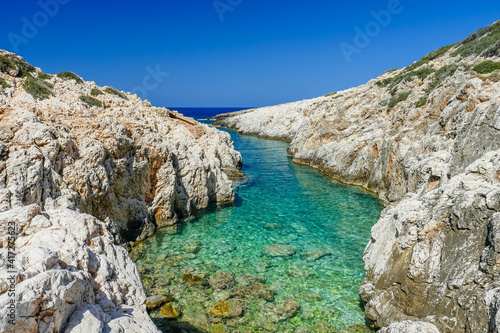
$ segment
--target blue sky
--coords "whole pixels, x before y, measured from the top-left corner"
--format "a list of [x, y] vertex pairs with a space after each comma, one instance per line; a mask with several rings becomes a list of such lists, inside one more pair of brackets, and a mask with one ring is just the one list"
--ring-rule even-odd
[[[436, 48], [459, 41], [472, 32], [500, 19], [500, 1], [450, 1], [402, 0], [349, 2], [345, 1], [251, 0], [151, 0], [133, 1], [55, 0], [27, 1], [4, 1], [0, 15], [0, 48], [15, 51], [29, 62], [52, 74], [68, 70], [73, 71], [85, 79], [127, 91], [134, 91], [158, 106], [176, 107], [197, 106], [264, 106], [310, 98], [361, 84], [389, 69], [408, 65]], [[392, 9], [393, 13], [379, 25], [372, 14]], [[356, 31], [365, 31], [368, 26], [370, 36], [355, 43]], [[340, 45], [356, 47], [356, 53], [350, 53], [348, 61]]]

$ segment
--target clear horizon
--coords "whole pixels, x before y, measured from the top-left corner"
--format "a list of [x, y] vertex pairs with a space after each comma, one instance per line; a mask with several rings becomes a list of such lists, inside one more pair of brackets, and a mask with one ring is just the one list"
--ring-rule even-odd
[[131, 1], [111, 1], [104, 3], [92, 0], [84, 3], [72, 0], [42, 0], [31, 3], [11, 2], [3, 4], [0, 47], [22, 56], [30, 63], [51, 74], [72, 70], [86, 80], [136, 93], [157, 106], [219, 108], [241, 106], [256, 107], [279, 104], [312, 98], [363, 84], [387, 70], [406, 66], [439, 47], [460, 41], [471, 33], [499, 20], [500, 2], [488, 1], [472, 6], [464, 1], [444, 2], [397, 0], [337, 4], [330, 1], [319, 1], [313, 5], [300, 1], [265, 1], [221, 0], [192, 3], [152, 0], [142, 1], [139, 6]]

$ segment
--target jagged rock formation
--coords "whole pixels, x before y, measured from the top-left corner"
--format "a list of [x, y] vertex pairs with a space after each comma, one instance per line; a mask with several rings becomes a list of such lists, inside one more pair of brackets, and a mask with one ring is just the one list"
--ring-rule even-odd
[[[0, 50], [0, 230], [0, 332], [124, 332], [157, 332], [146, 312], [145, 293], [137, 269], [120, 243], [126, 246], [151, 235], [158, 227], [175, 226], [179, 218], [206, 207], [211, 202], [225, 202], [234, 200], [232, 185], [224, 171], [235, 173], [241, 164], [241, 155], [235, 151], [229, 135], [164, 108], [156, 108], [134, 95], [121, 93], [111, 88], [102, 89], [92, 82], [85, 82], [71, 72], [51, 77], [13, 54]], [[12, 264], [18, 273], [15, 298], [9, 297], [8, 248], [8, 227], [17, 229], [16, 256]], [[7, 306], [12, 299], [18, 304], [16, 325], [8, 324]]]
[[366, 276], [359, 292], [366, 304], [366, 316], [377, 327], [385, 327], [394, 322], [421, 321], [433, 324], [442, 332], [497, 332], [500, 324], [498, 312], [500, 295], [498, 230], [500, 203], [500, 21], [471, 35], [461, 42], [435, 51], [408, 67], [388, 72], [362, 86], [310, 100], [219, 116], [216, 124], [238, 130], [242, 133], [291, 141], [288, 151], [295, 161], [312, 166], [341, 181], [362, 186], [376, 193], [389, 205], [383, 212], [379, 221], [372, 229], [372, 238], [364, 254]]

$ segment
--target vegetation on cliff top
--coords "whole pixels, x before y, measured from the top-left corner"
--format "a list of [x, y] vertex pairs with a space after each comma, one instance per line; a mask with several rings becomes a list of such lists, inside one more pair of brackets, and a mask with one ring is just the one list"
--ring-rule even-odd
[[455, 52], [463, 57], [467, 57], [471, 55], [480, 55], [485, 57], [489, 57], [500, 56], [500, 21], [477, 31], [467, 37], [461, 42], [459, 43], [460, 47]]
[[72, 72], [68, 71], [64, 72], [57, 74], [57, 78], [58, 77], [64, 80], [75, 80], [77, 84], [81, 84], [84, 82], [79, 76]]
[[35, 71], [35, 67], [31, 65], [24, 61], [22, 61], [12, 57], [0, 56], [0, 72], [7, 73], [9, 74], [17, 71], [17, 77], [27, 77], [31, 76], [30, 72], [31, 73]]
[[23, 85], [25, 91], [32, 95], [35, 99], [39, 100], [43, 100], [48, 98], [53, 95], [52, 88], [53, 90], [53, 85], [39, 78], [29, 77]]
[[104, 92], [115, 95], [123, 99], [128, 100], [127, 96], [124, 93], [117, 90], [113, 88], [109, 87], [108, 86], [105, 90], [104, 88]]
[[50, 79], [54, 76], [47, 74], [43, 73], [39, 75], [38, 74], [38, 78], [46, 80]]

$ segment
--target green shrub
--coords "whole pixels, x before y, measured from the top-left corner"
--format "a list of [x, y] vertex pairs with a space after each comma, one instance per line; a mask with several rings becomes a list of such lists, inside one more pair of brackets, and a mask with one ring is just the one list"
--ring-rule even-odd
[[43, 100], [48, 98], [53, 95], [52, 88], [53, 90], [53, 85], [47, 82], [42, 79], [30, 77], [25, 82], [23, 85], [25, 91], [32, 95], [35, 99], [39, 100]]
[[91, 91], [91, 95], [93, 96], [97, 96], [105, 94], [100, 90], [96, 88], [93, 88]]
[[393, 69], [388, 70], [383, 73], [384, 74], [391, 73], [396, 71], [400, 69], [397, 68], [393, 68]]
[[56, 75], [58, 77], [64, 80], [75, 80], [77, 84], [80, 84], [84, 82], [79, 76], [72, 72], [66, 71], [67, 72], [62, 72]]
[[47, 74], [43, 73], [39, 75], [38, 78], [45, 80], [51, 79], [54, 76]]
[[396, 96], [392, 97], [388, 104], [389, 109], [391, 109], [401, 102], [406, 101], [410, 94], [411, 94], [411, 90], [407, 92], [401, 93]]
[[123, 99], [128, 100], [127, 96], [124, 93], [117, 90], [113, 88], [109, 87], [108, 86], [105, 90], [104, 88], [104, 92], [115, 95]]
[[8, 69], [13, 70], [18, 69], [18, 72], [17, 77], [26, 77], [31, 76], [30, 72], [31, 73], [35, 71], [35, 68], [24, 61], [21, 61], [17, 59], [9, 57], [1, 56], [0, 57], [0, 72], [7, 73]]
[[491, 53], [495, 54], [498, 50], [500, 38], [500, 21], [494, 24], [479, 30], [470, 35], [461, 42], [460, 43], [461, 46], [457, 49], [457, 54], [458, 54], [464, 57], [467, 57], [471, 55], [481, 55], [484, 53], [485, 57], [491, 54]]
[[92, 107], [96, 106], [98, 107], [102, 107], [102, 105], [103, 105], [101, 101], [97, 99], [90, 96], [81, 96], [78, 98], [89, 106]]
[[415, 107], [417, 107], [417, 108], [425, 106], [427, 102], [428, 96], [427, 94], [426, 96], [425, 96], [420, 99], [415, 103]]
[[473, 70], [480, 74], [488, 74], [493, 72], [496, 70], [500, 69], [500, 63], [498, 62], [494, 62], [490, 60], [482, 62], [481, 63], [473, 67]]
[[4, 88], [5, 89], [11, 87], [1, 76], [0, 78], [0, 87]]
[[333, 96], [337, 94], [337, 92], [334, 92], [324, 95], [324, 97], [328, 97]]

